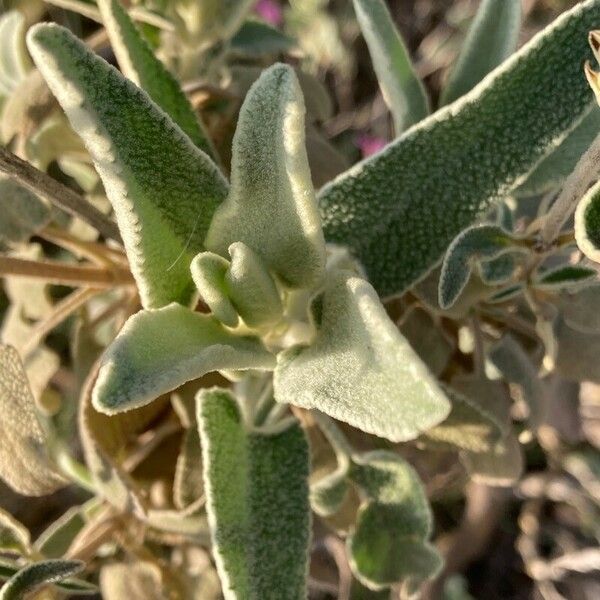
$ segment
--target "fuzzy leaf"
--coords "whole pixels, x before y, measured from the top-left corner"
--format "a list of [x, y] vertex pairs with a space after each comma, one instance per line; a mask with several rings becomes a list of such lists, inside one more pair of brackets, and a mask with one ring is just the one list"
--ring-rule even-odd
[[226, 599], [286, 598], [299, 600], [306, 597], [307, 554], [309, 541], [310, 517], [308, 494], [309, 451], [305, 434], [296, 421], [271, 433], [246, 430], [239, 408], [234, 398], [225, 389], [202, 390], [198, 397], [198, 419], [204, 459], [204, 479], [207, 498], [207, 507], [215, 557]]
[[323, 477], [310, 486], [310, 496], [311, 506], [315, 513], [323, 517], [327, 517], [336, 513], [342, 506], [346, 498], [349, 488], [350, 460], [345, 456], [340, 456], [338, 466], [336, 470]]
[[482, 0], [478, 11], [465, 39], [462, 49], [441, 98], [441, 104], [449, 104], [471, 90], [491, 71], [499, 65], [513, 53], [517, 46], [519, 32], [521, 24], [521, 0]]
[[28, 47], [36, 63], [67, 115], [73, 127], [81, 136], [94, 161], [115, 211], [133, 273], [137, 281], [144, 306], [151, 308], [161, 307], [173, 301], [188, 303], [195, 291], [188, 267], [194, 255], [203, 249], [203, 241], [214, 210], [227, 194], [227, 183], [213, 162], [200, 151], [145, 93], [97, 56], [65, 29], [55, 25], [38, 24], [28, 32]]
[[76, 536], [86, 524], [85, 513], [85, 505], [72, 507], [68, 510], [45, 530], [38, 538], [35, 543], [36, 548], [45, 558], [59, 558], [65, 555]]
[[429, 113], [429, 100], [423, 84], [416, 74], [406, 47], [383, 0], [353, 0], [356, 15], [364, 37], [367, 43], [375, 71], [384, 97], [393, 115], [396, 133], [398, 134], [426, 117]]
[[368, 497], [359, 510], [355, 532], [347, 539], [351, 567], [356, 577], [370, 589], [379, 590], [404, 580], [421, 582], [434, 576], [442, 567], [442, 560], [436, 550], [427, 541], [431, 533], [431, 514], [421, 482], [411, 466], [399, 456], [391, 452], [377, 451], [361, 456], [352, 472], [353, 479]]
[[589, 285], [592, 279], [597, 277], [598, 273], [595, 269], [589, 267], [577, 265], [563, 265], [556, 268], [546, 270], [535, 279], [535, 287], [542, 287], [548, 289], [571, 289]]
[[575, 237], [579, 248], [589, 259], [600, 263], [600, 181], [590, 189], [579, 203], [575, 215]]
[[319, 198], [326, 240], [348, 246], [365, 267], [369, 279], [381, 295], [386, 296], [402, 292], [430, 271], [452, 240], [482, 212], [512, 189], [589, 110], [591, 94], [581, 73], [581, 64], [591, 54], [586, 42], [587, 32], [600, 22], [600, 0], [588, 0], [578, 4], [525, 46], [459, 102], [440, 111], [406, 133], [378, 154], [358, 164], [321, 190]]
[[293, 348], [279, 355], [274, 378], [275, 399], [279, 402], [285, 402], [308, 409], [316, 409], [362, 430], [396, 442], [412, 439], [444, 419], [450, 408], [447, 398], [421, 360], [388, 317], [375, 292], [369, 284], [347, 272], [340, 271], [330, 276], [324, 295], [314, 305], [319, 334], [308, 348]]
[[268, 55], [284, 53], [294, 47], [295, 41], [290, 37], [286, 35], [279, 30], [264, 22], [254, 19], [250, 19], [244, 22], [240, 29], [231, 40], [231, 49], [244, 57], [257, 57]]
[[458, 235], [449, 247], [445, 256], [439, 283], [439, 303], [442, 308], [448, 309], [455, 303], [468, 282], [475, 261], [485, 259], [489, 260], [498, 259], [509, 252], [520, 251], [527, 251], [516, 247], [513, 238], [499, 227], [494, 225], [481, 225], [469, 228]]
[[199, 148], [210, 156], [215, 153], [204, 129], [177, 81], [156, 56], [118, 0], [98, 0], [98, 6], [112, 46], [122, 71], [126, 76], [142, 88], [158, 106], [162, 108], [193, 142]]
[[22, 363], [16, 350], [9, 346], [1, 345], [0, 350], [0, 409], [2, 416], [0, 423], [0, 475], [13, 489], [21, 494], [35, 496], [50, 494], [67, 483], [58, 473], [46, 450], [47, 435], [38, 418], [33, 398]]
[[212, 371], [231, 369], [238, 370], [253, 369], [268, 370], [274, 368], [275, 358], [264, 347], [257, 338], [237, 336], [229, 333], [212, 317], [193, 312], [174, 303], [161, 309], [141, 311], [129, 319], [103, 357], [93, 395], [93, 404], [100, 411], [109, 415], [145, 405], [164, 393], [171, 391], [186, 382]]
[[[44, 585], [59, 582], [83, 570], [85, 566], [83, 562], [76, 560], [48, 560], [26, 566], [8, 580], [4, 585], [0, 591], [0, 600], [21, 600], [36, 589]], [[95, 593], [92, 588], [89, 593]]]
[[277, 63], [262, 74], [249, 91], [242, 107], [233, 143], [231, 189], [228, 198], [216, 211], [206, 239], [207, 248], [225, 257], [231, 243], [242, 241], [261, 257], [269, 269], [291, 288], [309, 288], [315, 286], [323, 275], [325, 250], [320, 220], [315, 201], [304, 143], [304, 105], [297, 79], [291, 67]]
[[16, 87], [24, 80], [31, 68], [31, 63], [26, 50], [24, 41], [26, 25], [24, 16], [17, 9], [7, 12], [0, 17], [0, 101], [3, 96], [10, 96]]
[[16, 552], [20, 554], [27, 554], [30, 549], [30, 534], [27, 528], [10, 514], [9, 512], [0, 507], [0, 552]]

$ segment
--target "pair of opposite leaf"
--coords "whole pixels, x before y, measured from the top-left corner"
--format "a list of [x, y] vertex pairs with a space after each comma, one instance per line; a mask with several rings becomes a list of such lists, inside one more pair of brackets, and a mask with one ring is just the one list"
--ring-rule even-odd
[[[412, 439], [447, 416], [449, 405], [444, 393], [387, 316], [371, 285], [347, 272], [325, 272], [325, 245], [304, 147], [304, 105], [293, 69], [277, 64], [265, 72], [250, 90], [242, 107], [233, 146], [231, 184], [226, 181], [215, 164], [160, 107], [167, 108], [160, 83], [154, 83], [150, 97], [89, 51], [67, 31], [54, 25], [36, 25], [27, 40], [31, 55], [90, 152], [112, 203], [145, 309], [130, 319], [104, 357], [93, 396], [96, 408], [109, 414], [139, 406], [209, 371], [274, 370], [275, 400], [322, 411], [366, 431], [396, 441]], [[127, 70], [170, 81], [170, 75], [162, 69], [115, 0], [104, 0], [99, 4], [121, 61], [132, 66]], [[308, 348], [265, 347], [258, 334], [286, 324], [285, 299], [298, 289], [316, 294], [315, 336]], [[194, 313], [188, 307], [195, 297], [194, 281], [213, 314]], [[242, 317], [245, 326], [231, 331]]]

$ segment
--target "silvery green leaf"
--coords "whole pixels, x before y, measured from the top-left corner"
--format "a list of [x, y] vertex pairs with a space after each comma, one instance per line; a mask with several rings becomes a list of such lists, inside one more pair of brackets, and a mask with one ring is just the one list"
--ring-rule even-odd
[[319, 200], [327, 242], [347, 245], [364, 266], [369, 279], [382, 296], [400, 293], [415, 283], [432, 269], [452, 240], [494, 202], [505, 196], [588, 111], [591, 101], [589, 89], [581, 73], [581, 64], [591, 54], [586, 42], [588, 31], [600, 22], [600, 0], [586, 0], [564, 14], [551, 26], [534, 38], [465, 97], [433, 115], [390, 144], [381, 152], [355, 166], [319, 191]]
[[578, 265], [563, 265], [558, 267], [546, 270], [538, 275], [534, 282], [535, 287], [558, 290], [563, 289], [575, 289], [582, 286], [588, 286], [598, 275], [598, 270], [589, 267]]
[[203, 241], [215, 208], [226, 196], [227, 184], [218, 169], [144, 92], [97, 56], [65, 29], [55, 25], [38, 24], [28, 32], [28, 47], [37, 65], [69, 118], [74, 129], [81, 135], [101, 177], [114, 208], [132, 269], [145, 307], [161, 307], [172, 301], [189, 302], [195, 290], [189, 270], [190, 261], [203, 247]]
[[89, 503], [79, 506], [75, 506], [69, 509], [45, 530], [40, 535], [35, 542], [36, 550], [42, 555], [47, 558], [59, 558], [65, 555], [74, 539], [87, 523], [86, 514], [94, 505], [98, 505], [98, 499], [92, 499]]
[[228, 260], [212, 252], [201, 252], [193, 259], [190, 268], [194, 282], [203, 300], [211, 310], [212, 314], [221, 322], [230, 327], [236, 327], [240, 319], [231, 301], [225, 280], [226, 274], [230, 264]]
[[113, 562], [102, 566], [100, 573], [100, 588], [104, 600], [163, 600], [167, 597], [163, 591], [162, 576], [159, 566], [153, 562], [135, 561], [136, 562], [122, 563]]
[[338, 459], [338, 466], [336, 470], [321, 478], [310, 486], [310, 500], [313, 511], [320, 516], [325, 517], [331, 516], [337, 512], [343, 504], [348, 492], [349, 484], [350, 463], [349, 458], [340, 456]]
[[600, 180], [588, 191], [578, 204], [575, 215], [575, 237], [579, 248], [591, 261], [600, 262]]
[[202, 125], [177, 81], [156, 56], [123, 7], [119, 0], [98, 0], [98, 4], [109, 39], [123, 73], [148, 93], [151, 99], [169, 115], [172, 119], [194, 143], [200, 149], [210, 156], [215, 153]]
[[180, 453], [177, 460], [173, 486], [173, 498], [176, 507], [181, 510], [187, 508], [201, 497], [204, 491], [202, 476], [202, 458], [198, 428], [194, 425], [184, 431]]
[[444, 419], [449, 411], [449, 402], [433, 376], [388, 317], [375, 292], [368, 283], [349, 272], [340, 271], [330, 274], [324, 295], [316, 300], [313, 307], [318, 331], [316, 338], [308, 348], [296, 347], [279, 354], [274, 377], [275, 400], [310, 409], [317, 409], [330, 416], [365, 431], [396, 442], [412, 439]]
[[596, 284], [571, 293], [566, 292], [562, 294], [561, 310], [566, 325], [571, 328], [582, 333], [593, 333], [600, 334], [600, 312], [598, 308], [600, 305], [600, 284]]
[[27, 528], [15, 518], [7, 511], [0, 507], [0, 552], [7, 552], [11, 553], [15, 552], [19, 554], [29, 554], [31, 543], [30, 534]]
[[[78, 560], [49, 560], [31, 564], [23, 568], [10, 578], [3, 586], [0, 590], [0, 600], [21, 600], [27, 595], [44, 585], [60, 582], [74, 575], [83, 570], [85, 564]], [[95, 588], [91, 587], [87, 593], [94, 593]]]
[[[450, 308], [456, 301], [467, 284], [474, 265], [477, 261], [497, 259], [510, 252], [526, 252], [526, 249], [516, 246], [516, 242], [512, 237], [499, 227], [495, 225], [478, 225], [467, 229], [457, 236], [449, 247], [444, 258], [439, 285], [439, 305], [445, 309]], [[505, 265], [501, 263], [503, 276], [505, 273]]]
[[93, 404], [101, 412], [112, 414], [142, 406], [185, 383], [212, 371], [229, 369], [238, 370], [254, 369], [269, 370], [275, 367], [275, 358], [257, 338], [233, 335], [212, 317], [191, 311], [174, 303], [163, 308], [154, 310], [143, 310], [130, 318], [103, 357], [93, 393]]
[[67, 482], [60, 474], [49, 455], [47, 447], [48, 435], [41, 423], [37, 414], [33, 398], [21, 360], [16, 350], [10, 346], [0, 345], [0, 408], [2, 415], [0, 422], [0, 476], [17, 492], [24, 495], [39, 496], [51, 493], [64, 486]]
[[242, 107], [233, 143], [231, 186], [229, 197], [216, 211], [206, 239], [206, 248], [225, 257], [230, 244], [241, 241], [259, 255], [271, 271], [285, 284], [293, 288], [309, 288], [318, 284], [323, 274], [325, 259], [325, 247], [304, 145], [304, 105], [297, 79], [292, 68], [282, 64], [277, 64], [264, 72], [249, 91]]
[[0, 176], [0, 246], [19, 244], [25, 242], [40, 229], [49, 222], [51, 215], [48, 206], [36, 196], [9, 178]]
[[198, 418], [204, 462], [204, 481], [207, 498], [207, 508], [213, 544], [213, 549], [225, 599], [274, 598], [305, 599], [306, 595], [307, 557], [310, 534], [310, 514], [308, 485], [309, 451], [305, 434], [295, 419], [273, 431], [247, 429], [236, 401], [227, 390], [201, 390], [198, 396]]
[[225, 281], [232, 303], [239, 314], [248, 326], [258, 328], [276, 324], [281, 318], [283, 314], [283, 306], [278, 288], [259, 255], [242, 242], [236, 242], [229, 247], [231, 262], [225, 276]]
[[490, 296], [486, 301], [491, 304], [495, 304], [505, 302], [513, 299], [517, 297], [522, 294], [525, 289], [525, 285], [522, 282], [512, 285], [507, 286], [499, 291]]
[[489, 260], [482, 260], [479, 265], [479, 273], [483, 282], [488, 285], [498, 285], [506, 283], [511, 279], [514, 273], [516, 266], [515, 258], [509, 254], [505, 254]]
[[376, 451], [355, 458], [356, 464], [352, 470], [352, 478], [363, 491], [367, 498], [359, 510], [355, 530], [347, 542], [352, 571], [357, 578], [370, 589], [379, 590], [397, 583], [409, 581], [417, 584], [434, 576], [442, 567], [442, 558], [428, 541], [432, 526], [431, 514], [421, 482], [412, 467], [398, 455], [385, 451]]
[[32, 66], [25, 47], [25, 33], [26, 25], [24, 16], [15, 9], [7, 12], [0, 17], [0, 98], [10, 96], [13, 91], [26, 77]]
[[294, 47], [295, 43], [294, 39], [283, 33], [279, 30], [264, 22], [254, 19], [248, 19], [243, 24], [239, 30], [231, 40], [231, 50], [243, 57], [258, 57], [266, 55], [280, 54], [289, 50]]
[[600, 110], [594, 106], [589, 113], [567, 136], [531, 173], [524, 182], [515, 190], [515, 194], [520, 197], [542, 194], [558, 187], [573, 171], [582, 155], [590, 146], [595, 137], [600, 133]]
[[423, 84], [416, 74], [406, 47], [383, 0], [352, 0], [360, 28], [367, 43], [375, 71], [385, 100], [394, 118], [396, 135], [425, 118], [430, 112], [429, 99]]
[[442, 93], [441, 104], [449, 104], [471, 90], [491, 71], [499, 65], [513, 53], [517, 46], [519, 32], [521, 24], [521, 0], [482, 0], [477, 13], [469, 30], [458, 58], [452, 71], [447, 85]]

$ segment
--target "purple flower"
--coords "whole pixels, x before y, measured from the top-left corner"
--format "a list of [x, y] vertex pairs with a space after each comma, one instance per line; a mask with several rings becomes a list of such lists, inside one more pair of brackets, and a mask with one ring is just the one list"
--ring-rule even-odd
[[361, 134], [357, 136], [355, 143], [362, 153], [363, 159], [377, 153], [385, 147], [388, 142], [383, 138], [366, 134]]
[[281, 7], [276, 0], [258, 0], [253, 10], [264, 20], [271, 25], [278, 26], [282, 24], [283, 20], [283, 12]]

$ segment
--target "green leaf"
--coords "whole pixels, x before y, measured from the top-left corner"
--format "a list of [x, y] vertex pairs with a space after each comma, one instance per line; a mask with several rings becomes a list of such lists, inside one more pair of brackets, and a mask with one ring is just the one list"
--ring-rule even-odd
[[579, 203], [575, 215], [575, 237], [579, 248], [591, 261], [600, 262], [600, 180], [589, 190]]
[[280, 54], [288, 51], [295, 46], [295, 40], [268, 24], [256, 19], [248, 19], [242, 26], [239, 31], [235, 34], [231, 40], [231, 49], [236, 53], [246, 57], [258, 57], [266, 55]]
[[177, 81], [156, 56], [118, 0], [98, 0], [98, 5], [112, 47], [124, 75], [141, 87], [159, 107], [163, 109], [191, 140], [199, 148], [210, 156], [214, 156], [214, 150], [204, 129]]
[[517, 46], [519, 32], [521, 24], [521, 0], [482, 0], [480, 6], [466, 37], [463, 47], [449, 78], [448, 83], [443, 92], [440, 101], [442, 105], [451, 103], [471, 90], [491, 71], [499, 65], [513, 53]]
[[198, 417], [204, 460], [204, 475], [209, 521], [213, 542], [213, 550], [226, 599], [275, 598], [304, 599], [306, 595], [307, 556], [310, 534], [310, 512], [308, 496], [309, 451], [305, 434], [295, 420], [271, 432], [246, 430], [237, 402], [225, 389], [201, 390], [198, 396]]
[[600, 132], [600, 110], [596, 107], [592, 107], [591, 111], [543, 161], [534, 169], [524, 182], [515, 190], [515, 194], [520, 197], [542, 194], [560, 186], [563, 181], [572, 173], [584, 152], [589, 148], [594, 139]]
[[349, 488], [349, 484], [350, 462], [347, 456], [339, 456], [336, 470], [323, 477], [311, 485], [310, 490], [310, 500], [313, 511], [320, 516], [327, 517], [336, 513], [342, 506], [346, 498]]
[[194, 33], [203, 44], [208, 46], [217, 42], [227, 40], [240, 28], [252, 6], [255, 0], [203, 0], [202, 2], [193, 4], [194, 8], [193, 14], [195, 18], [193, 26]]
[[593, 278], [597, 278], [598, 272], [594, 268], [578, 265], [564, 265], [551, 269], [549, 269], [540, 274], [535, 280], [534, 286], [549, 289], [571, 289], [589, 285]]
[[432, 529], [431, 514], [421, 482], [412, 467], [398, 455], [384, 451], [376, 451], [358, 457], [352, 472], [353, 479], [368, 497], [359, 510], [355, 530], [347, 541], [351, 567], [356, 577], [370, 589], [379, 590], [402, 581], [410, 580], [417, 584], [434, 576], [442, 568], [442, 559], [428, 540]]
[[58, 472], [47, 451], [48, 435], [39, 420], [34, 401], [21, 360], [16, 350], [10, 346], [0, 345], [0, 411], [2, 415], [0, 422], [0, 475], [14, 490], [23, 495], [38, 496], [51, 493], [64, 486], [66, 482]]
[[55, 25], [41, 24], [33, 27], [28, 34], [28, 47], [36, 63], [91, 155], [113, 205], [125, 244], [129, 261], [145, 307], [153, 308], [163, 306], [173, 301], [188, 303], [195, 291], [189, 270], [190, 261], [203, 247], [203, 241], [215, 208], [226, 196], [227, 184], [214, 163], [185, 136], [145, 93], [97, 56], [65, 29]]
[[[525, 248], [517, 247], [513, 238], [499, 227], [495, 225], [479, 225], [467, 229], [457, 236], [448, 249], [445, 256], [439, 283], [439, 304], [444, 309], [450, 308], [456, 301], [468, 282], [475, 261], [498, 259], [509, 252], [528, 252]], [[505, 269], [501, 269], [504, 274]]]
[[291, 288], [309, 288], [318, 284], [323, 274], [325, 259], [325, 249], [320, 220], [315, 201], [304, 143], [304, 105], [297, 79], [291, 67], [277, 63], [262, 74], [249, 91], [242, 107], [233, 143], [231, 189], [228, 198], [216, 211], [206, 239], [206, 248], [225, 257], [231, 243], [242, 241], [261, 257], [269, 269]]
[[341, 271], [330, 275], [323, 297], [318, 299], [314, 306], [318, 328], [318, 333], [312, 345], [306, 348], [293, 348], [280, 354], [274, 377], [275, 400], [310, 409], [316, 409], [362, 430], [396, 442], [412, 439], [444, 419], [449, 411], [449, 402], [434, 378], [388, 317], [375, 292], [369, 284], [347, 272]]
[[17, 9], [7, 12], [0, 17], [0, 100], [5, 96], [10, 96], [13, 91], [25, 78], [31, 69], [31, 63], [26, 50], [24, 41], [26, 25], [24, 16]]
[[27, 528], [10, 514], [9, 512], [0, 507], [0, 552], [16, 552], [19, 554], [28, 554], [30, 550], [30, 534]]
[[[88, 507], [87, 505], [71, 507], [57, 520], [48, 527], [38, 538], [35, 543], [36, 548], [45, 558], [59, 558], [65, 555], [74, 539], [86, 524], [85, 512]], [[91, 502], [97, 502], [94, 498]]]
[[[8, 580], [4, 585], [0, 591], [0, 600], [22, 600], [25, 596], [41, 586], [61, 581], [83, 570], [85, 566], [83, 562], [76, 560], [48, 560], [26, 566]], [[94, 593], [91, 589], [89, 593]]]
[[400, 293], [412, 285], [432, 269], [452, 240], [494, 202], [506, 195], [589, 110], [591, 96], [580, 67], [590, 53], [586, 40], [588, 31], [600, 22], [600, 0], [586, 0], [564, 14], [551, 26], [533, 39], [462, 100], [440, 111], [406, 133], [380, 153], [358, 164], [320, 191], [319, 200], [327, 241], [347, 245], [364, 266], [369, 279], [382, 296]]
[[394, 120], [396, 135], [427, 117], [430, 111], [429, 100], [423, 84], [416, 74], [406, 47], [383, 0], [353, 0], [355, 10], [359, 25], [367, 43], [375, 71], [385, 100], [391, 111]]
[[161, 309], [141, 311], [129, 319], [103, 357], [93, 395], [93, 403], [96, 409], [109, 415], [145, 405], [159, 396], [211, 371], [232, 369], [237, 370], [253, 369], [266, 370], [274, 368], [275, 358], [268, 352], [257, 338], [233, 335], [228, 332], [212, 317], [193, 312], [174, 303]]

